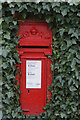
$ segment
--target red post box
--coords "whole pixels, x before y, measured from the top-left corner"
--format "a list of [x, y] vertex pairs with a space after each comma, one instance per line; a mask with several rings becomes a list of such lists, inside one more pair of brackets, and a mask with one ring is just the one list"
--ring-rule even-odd
[[19, 47], [19, 53], [22, 64], [21, 62], [21, 71], [22, 75], [20, 79], [20, 89], [22, 92], [20, 96], [21, 109], [22, 108], [24, 112], [24, 114], [34, 115], [38, 115], [45, 110], [42, 109], [44, 108], [42, 107], [46, 106], [46, 98], [50, 99], [51, 94], [48, 90], [48, 89], [51, 84], [52, 79], [51, 70], [51, 62], [49, 58], [46, 56], [51, 55], [52, 55], [52, 50], [51, 46], [52, 42], [52, 32], [49, 28], [48, 24], [46, 23], [35, 23], [23, 22], [25, 23], [20, 22], [20, 27], [18, 33], [19, 35], [20, 33]]

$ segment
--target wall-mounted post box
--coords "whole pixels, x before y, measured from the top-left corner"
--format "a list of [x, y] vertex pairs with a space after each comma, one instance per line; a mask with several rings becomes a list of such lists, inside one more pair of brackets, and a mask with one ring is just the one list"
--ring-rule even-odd
[[42, 109], [44, 108], [42, 107], [46, 106], [46, 98], [50, 99], [51, 94], [48, 90], [48, 89], [51, 84], [52, 79], [51, 68], [51, 62], [49, 58], [46, 56], [51, 55], [52, 55], [52, 50], [51, 46], [52, 42], [52, 32], [49, 28], [48, 24], [46, 23], [38, 23], [20, 22], [20, 27], [18, 33], [19, 35], [20, 33], [19, 47], [19, 51], [20, 59], [22, 63], [21, 64], [21, 72], [22, 74], [20, 80], [20, 89], [22, 92], [20, 96], [21, 109], [22, 108], [24, 112], [24, 114], [34, 115], [38, 115], [45, 110]]

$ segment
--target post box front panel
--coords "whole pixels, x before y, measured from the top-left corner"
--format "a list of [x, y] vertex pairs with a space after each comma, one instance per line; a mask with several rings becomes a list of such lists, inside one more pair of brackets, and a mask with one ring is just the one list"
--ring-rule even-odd
[[24, 113], [24, 114], [28, 114], [30, 115], [34, 114], [35, 115], [39, 115], [42, 111], [43, 113], [43, 108], [46, 104], [46, 73], [47, 65], [46, 67], [47, 63], [47, 58], [39, 58], [33, 57], [35, 58], [28, 58], [25, 57], [21, 58], [21, 63], [22, 61], [21, 68], [22, 76], [20, 84], [20, 88], [22, 92], [20, 98], [21, 108], [23, 109]]

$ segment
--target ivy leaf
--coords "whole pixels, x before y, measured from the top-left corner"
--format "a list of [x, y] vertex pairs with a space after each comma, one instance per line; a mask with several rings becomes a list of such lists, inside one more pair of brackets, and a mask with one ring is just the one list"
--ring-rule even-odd
[[16, 3], [19, 8], [21, 4], [20, 2], [19, 2]]
[[47, 18], [46, 21], [48, 23], [50, 23], [51, 19], [52, 18]]
[[10, 39], [10, 32], [7, 31], [5, 35], [4, 33], [4, 38], [11, 40]]
[[14, 8], [14, 4], [9, 4], [10, 8]]
[[72, 39], [72, 44], [77, 44], [76, 41], [76, 39]]
[[0, 24], [5, 20], [2, 18], [0, 18]]
[[61, 113], [61, 118], [67, 118], [66, 114], [65, 113]]
[[22, 63], [21, 62], [19, 58], [17, 53], [14, 53], [14, 57], [18, 63]]
[[6, 88], [9, 89], [10, 89], [10, 86], [7, 84], [5, 84]]
[[72, 41], [71, 40], [67, 40], [67, 47], [70, 47], [72, 45]]
[[10, 22], [13, 22], [13, 17], [11, 16], [9, 17], [5, 17], [5, 21], [8, 25]]
[[[60, 9], [59, 8], [55, 8], [56, 13], [60, 13]], [[57, 19], [60, 20], [60, 18]]]
[[74, 33], [74, 28], [70, 28], [68, 32], [68, 34], [70, 34]]
[[56, 2], [52, 3], [52, 8], [57, 7], [55, 6], [60, 6], [60, 3], [59, 2]]
[[13, 79], [15, 79], [15, 76], [12, 74], [8, 75], [7, 78], [8, 80]]
[[78, 15], [76, 16], [79, 16], [80, 18], [80, 12], [76, 14]]
[[10, 61], [11, 67], [13, 67], [13, 63], [15, 62], [12, 58]]
[[24, 18], [25, 19], [27, 15], [28, 14], [24, 13], [22, 15]]
[[67, 46], [65, 42], [63, 42], [63, 44], [61, 46], [61, 50], [66, 50], [67, 48]]
[[63, 28], [59, 29], [60, 36], [62, 37], [65, 30], [66, 29]]
[[75, 83], [76, 88], [80, 87], [79, 86], [79, 84], [76, 80]]
[[67, 9], [62, 10], [61, 12], [63, 16], [67, 15]]
[[80, 54], [78, 53], [76, 53], [76, 56], [79, 60], [80, 58]]
[[10, 100], [7, 98], [4, 100], [3, 101], [3, 102], [9, 105]]
[[74, 86], [72, 86], [69, 88], [71, 92], [73, 92], [77, 90]]
[[27, 5], [25, 4], [23, 6], [27, 11]]
[[51, 63], [51, 71], [54, 71], [53, 67], [54, 69], [54, 67], [53, 63], [52, 65]]
[[78, 64], [80, 64], [80, 59], [79, 61], [76, 57], [75, 59]]
[[2, 67], [3, 65], [3, 69], [6, 69], [7, 68], [7, 64], [5, 63], [3, 63]]
[[15, 9], [13, 7], [11, 10], [12, 15], [13, 14], [15, 14]]
[[75, 68], [75, 73], [78, 80], [79, 77], [79, 70], [78, 72], [77, 68]]
[[[73, 112], [76, 112], [77, 108], [75, 107], [71, 107]], [[75, 104], [76, 104], [76, 103], [75, 102]]]
[[72, 37], [76, 37], [78, 40], [78, 34], [80, 34], [75, 31], [71, 36]]
[[72, 54], [76, 53], [75, 49], [69, 49], [69, 50], [71, 53]]
[[17, 25], [17, 21], [13, 21], [14, 25]]
[[74, 58], [71, 64], [72, 71], [73, 69], [74, 71], [76, 63], [76, 59]]
[[[48, 5], [43, 5], [43, 9], [45, 10], [45, 9], [49, 11], [50, 11], [50, 9]], [[44, 2], [43, 4], [45, 4]]]
[[6, 49], [2, 51], [2, 56], [6, 58], [8, 54], [8, 51]]
[[68, 85], [70, 86], [73, 81], [72, 77], [71, 79], [68, 80]]
[[41, 10], [41, 7], [38, 7], [38, 12], [42, 11]]
[[8, 98], [15, 96], [14, 95], [12, 91], [11, 92], [7, 92]]
[[18, 11], [21, 12], [24, 10], [23, 4], [22, 7], [21, 5]]
[[13, 118], [15, 118], [17, 114], [17, 112], [13, 111], [12, 110], [12, 114]]

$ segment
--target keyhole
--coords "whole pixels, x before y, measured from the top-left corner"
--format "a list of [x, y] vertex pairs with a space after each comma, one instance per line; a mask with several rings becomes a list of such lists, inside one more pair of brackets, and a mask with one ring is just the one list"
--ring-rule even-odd
[[30, 93], [30, 90], [28, 90], [28, 93]]

